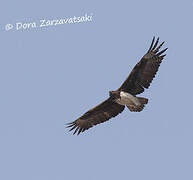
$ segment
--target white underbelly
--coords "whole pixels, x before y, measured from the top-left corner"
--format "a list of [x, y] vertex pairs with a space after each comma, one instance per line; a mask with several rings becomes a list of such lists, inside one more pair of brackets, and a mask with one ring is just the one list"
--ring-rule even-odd
[[133, 104], [137, 106], [140, 106], [140, 103], [138, 99], [134, 96], [126, 92], [121, 91], [120, 94], [120, 96], [121, 98], [117, 100], [117, 104], [118, 103], [122, 105], [133, 105]]

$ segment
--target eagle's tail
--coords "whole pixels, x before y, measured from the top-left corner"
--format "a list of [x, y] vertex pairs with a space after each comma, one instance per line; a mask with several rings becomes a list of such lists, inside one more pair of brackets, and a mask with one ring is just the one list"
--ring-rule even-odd
[[148, 103], [148, 99], [146, 98], [141, 97], [137, 97], [141, 104], [143, 104], [143, 105]]
[[130, 111], [134, 112], [138, 112], [142, 111], [146, 103], [147, 104], [148, 103], [148, 99], [146, 98], [141, 97], [137, 97], [140, 102], [140, 106], [137, 106], [133, 105], [127, 106]]

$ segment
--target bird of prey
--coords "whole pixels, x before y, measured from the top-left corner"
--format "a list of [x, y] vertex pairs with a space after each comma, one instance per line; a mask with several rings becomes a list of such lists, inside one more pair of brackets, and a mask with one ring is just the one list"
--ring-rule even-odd
[[140, 93], [144, 92], [144, 89], [149, 87], [158, 70], [159, 67], [166, 54], [162, 54], [168, 49], [166, 48], [161, 51], [158, 50], [163, 46], [164, 42], [162, 42], [158, 47], [159, 39], [158, 37], [155, 43], [155, 38], [154, 36], [151, 45], [147, 52], [135, 66], [127, 78], [123, 83], [117, 90], [113, 91], [109, 91], [109, 98], [104, 101], [95, 107], [91, 109], [85, 113], [80, 117], [74, 121], [68, 124], [67, 128], [72, 128], [68, 131], [74, 130], [73, 134], [78, 134], [100, 123], [103, 123], [111, 118], [116, 116], [124, 110], [125, 106], [132, 112], [139, 112], [143, 110], [144, 106], [148, 103], [148, 99], [143, 97], [137, 97], [136, 95], [140, 94]]

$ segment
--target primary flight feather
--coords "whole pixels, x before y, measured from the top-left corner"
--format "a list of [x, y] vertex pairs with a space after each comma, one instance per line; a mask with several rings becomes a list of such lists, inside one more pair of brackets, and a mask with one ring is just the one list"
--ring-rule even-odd
[[148, 102], [148, 99], [141, 97], [137, 97], [136, 95], [144, 92], [144, 89], [149, 87], [158, 70], [159, 67], [166, 54], [162, 54], [168, 49], [166, 48], [161, 51], [159, 51], [164, 43], [163, 41], [158, 47], [159, 39], [158, 37], [155, 43], [155, 38], [154, 36], [149, 49], [145, 55], [142, 58], [135, 66], [127, 78], [121, 86], [121, 87], [114, 91], [109, 91], [109, 98], [104, 101], [95, 107], [91, 109], [84, 114], [76, 120], [68, 124], [67, 128], [71, 128], [70, 131], [74, 130], [73, 134], [77, 133], [78, 134], [85, 131], [93, 126], [106, 121], [111, 118], [116, 116], [124, 110], [125, 106], [131, 111], [138, 112], [142, 111], [144, 107]]

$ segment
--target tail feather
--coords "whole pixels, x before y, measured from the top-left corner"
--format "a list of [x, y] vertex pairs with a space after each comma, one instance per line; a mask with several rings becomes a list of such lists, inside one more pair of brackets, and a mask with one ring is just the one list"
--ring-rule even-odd
[[131, 105], [127, 106], [130, 111], [133, 112], [138, 112], [142, 111], [145, 106], [145, 104], [149, 103], [148, 102], [148, 99], [141, 97], [137, 97], [140, 102], [140, 105], [139, 106], [133, 105]]
[[141, 104], [147, 104], [148, 103], [148, 99], [146, 98], [141, 97], [137, 97]]

